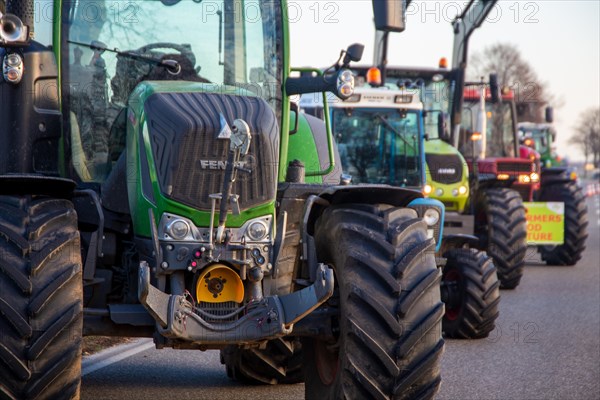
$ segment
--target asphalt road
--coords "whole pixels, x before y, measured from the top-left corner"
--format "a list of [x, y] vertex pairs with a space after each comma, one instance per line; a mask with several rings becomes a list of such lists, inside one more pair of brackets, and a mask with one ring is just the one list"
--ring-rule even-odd
[[[574, 267], [553, 267], [542, 264], [534, 250], [530, 251], [525, 275], [519, 287], [512, 291], [502, 291], [501, 312], [496, 329], [489, 338], [476, 341], [448, 340], [442, 368], [443, 380], [438, 399], [583, 399], [600, 399], [600, 205], [597, 196], [588, 200], [589, 216], [589, 238], [583, 259]], [[83, 378], [82, 399], [237, 399], [303, 399], [304, 385], [250, 386], [238, 385], [227, 378], [217, 351], [184, 351], [147, 349], [126, 358], [130, 351], [126, 348], [114, 351], [122, 360], [94, 371], [101, 364], [94, 360], [87, 360], [87, 373]]]

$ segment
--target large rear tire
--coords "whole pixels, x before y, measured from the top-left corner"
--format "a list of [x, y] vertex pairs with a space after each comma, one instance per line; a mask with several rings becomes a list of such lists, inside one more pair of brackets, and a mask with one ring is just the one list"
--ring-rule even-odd
[[82, 289], [80, 243], [76, 214], [71, 203], [65, 200], [30, 196], [16, 197], [0, 196], [0, 398], [19, 399], [70, 399], [79, 397], [81, 366], [82, 320]]
[[564, 202], [564, 244], [556, 246], [540, 246], [538, 249], [541, 255], [542, 260], [549, 265], [572, 266], [576, 264], [581, 258], [586, 246], [585, 244], [588, 236], [587, 229], [588, 222], [586, 201], [582, 190], [574, 181], [570, 181], [560, 184], [556, 184], [545, 187], [540, 191], [539, 201], [548, 202]]
[[221, 362], [225, 365], [228, 377], [246, 384], [295, 384], [303, 381], [301, 344], [298, 339], [292, 340], [285, 338], [279, 338], [268, 342], [264, 349], [242, 349], [236, 346], [228, 346], [221, 351]]
[[495, 322], [499, 314], [500, 293], [499, 289], [500, 283], [497, 277], [496, 269], [492, 261], [485, 252], [474, 249], [464, 249], [460, 248], [447, 251], [444, 256], [447, 260], [443, 269], [442, 288], [442, 298], [445, 302], [445, 314], [443, 320], [443, 330], [446, 336], [451, 338], [470, 339], [486, 338], [495, 327]]
[[328, 263], [334, 268], [337, 287], [329, 306], [339, 307], [339, 316], [332, 322], [338, 333], [335, 341], [308, 339], [304, 342], [305, 399], [331, 400], [344, 399], [425, 399], [434, 397], [440, 385], [440, 363], [444, 345], [441, 336], [441, 321], [444, 311], [440, 298], [440, 273], [435, 264], [433, 239], [428, 239], [426, 224], [413, 210], [359, 205], [342, 205], [329, 207], [316, 222], [315, 239], [319, 261]]
[[520, 195], [515, 190], [504, 188], [492, 188], [484, 191], [478, 200], [476, 214], [476, 234], [487, 253], [492, 258], [497, 270], [502, 289], [515, 289], [519, 284], [524, 272], [524, 261], [527, 249], [527, 231], [525, 209]]

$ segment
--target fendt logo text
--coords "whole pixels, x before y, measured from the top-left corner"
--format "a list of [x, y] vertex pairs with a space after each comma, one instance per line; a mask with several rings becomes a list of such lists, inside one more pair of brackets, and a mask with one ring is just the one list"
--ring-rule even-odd
[[[226, 169], [227, 161], [207, 160], [200, 160], [200, 165], [202, 169], [219, 170], [224, 170]], [[247, 163], [246, 161], [240, 161], [236, 163], [236, 166], [240, 168], [245, 168], [245, 167]]]

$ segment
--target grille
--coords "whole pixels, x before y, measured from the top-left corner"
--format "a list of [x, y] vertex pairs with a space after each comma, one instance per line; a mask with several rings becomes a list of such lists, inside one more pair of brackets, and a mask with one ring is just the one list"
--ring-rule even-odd
[[463, 164], [460, 157], [454, 154], [449, 155], [431, 154], [426, 154], [426, 161], [433, 181], [445, 184], [450, 184], [460, 182], [462, 178]]
[[442, 201], [446, 209], [446, 211], [454, 211], [458, 209], [458, 203], [453, 201]]
[[522, 172], [527, 173], [532, 172], [532, 163], [528, 162], [522, 163], [516, 163], [512, 162], [508, 163], [504, 162], [499, 162], [497, 165], [497, 169], [498, 173], [517, 173]]
[[233, 187], [233, 193], [238, 194], [240, 209], [245, 210], [270, 201], [275, 197], [279, 147], [279, 130], [274, 112], [265, 101], [259, 98], [208, 93], [156, 93], [149, 97], [145, 105], [153, 152], [162, 193], [167, 197], [200, 210], [209, 211], [211, 203], [209, 194], [221, 193], [229, 147], [229, 140], [216, 139], [221, 129], [221, 115], [231, 127], [235, 119], [240, 118], [247, 122], [251, 130], [252, 138], [249, 153], [241, 160], [244, 168], [252, 169], [251, 173], [239, 171]]
[[239, 313], [238, 311], [240, 307], [238, 303], [231, 301], [230, 302], [214, 303], [200, 302], [195, 312], [202, 317], [206, 322], [213, 323], [219, 323], [232, 322], [238, 319]]

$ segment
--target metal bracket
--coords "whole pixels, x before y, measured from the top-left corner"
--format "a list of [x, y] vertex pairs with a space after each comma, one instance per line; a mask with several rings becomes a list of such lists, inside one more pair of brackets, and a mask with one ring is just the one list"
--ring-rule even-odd
[[317, 279], [313, 285], [285, 296], [268, 296], [231, 314], [239, 317], [231, 321], [218, 323], [211, 321], [212, 317], [201, 309], [197, 309], [183, 296], [165, 294], [150, 284], [150, 270], [146, 262], [141, 262], [139, 270], [139, 282], [138, 292], [139, 300], [157, 322], [159, 326], [159, 332], [162, 336], [207, 344], [255, 343], [260, 341], [292, 334], [293, 325], [328, 300], [334, 292], [334, 271], [323, 264], [319, 265]]
[[150, 284], [150, 269], [147, 262], [142, 261], [139, 268], [138, 283], [138, 297], [141, 303], [157, 322], [161, 327], [166, 328], [168, 321], [169, 301], [171, 296], [162, 292]]
[[285, 323], [287, 327], [290, 327], [314, 310], [333, 295], [334, 287], [334, 278], [333, 269], [323, 264], [319, 264], [317, 271], [315, 283], [309, 287], [285, 296], [279, 297], [285, 312]]

